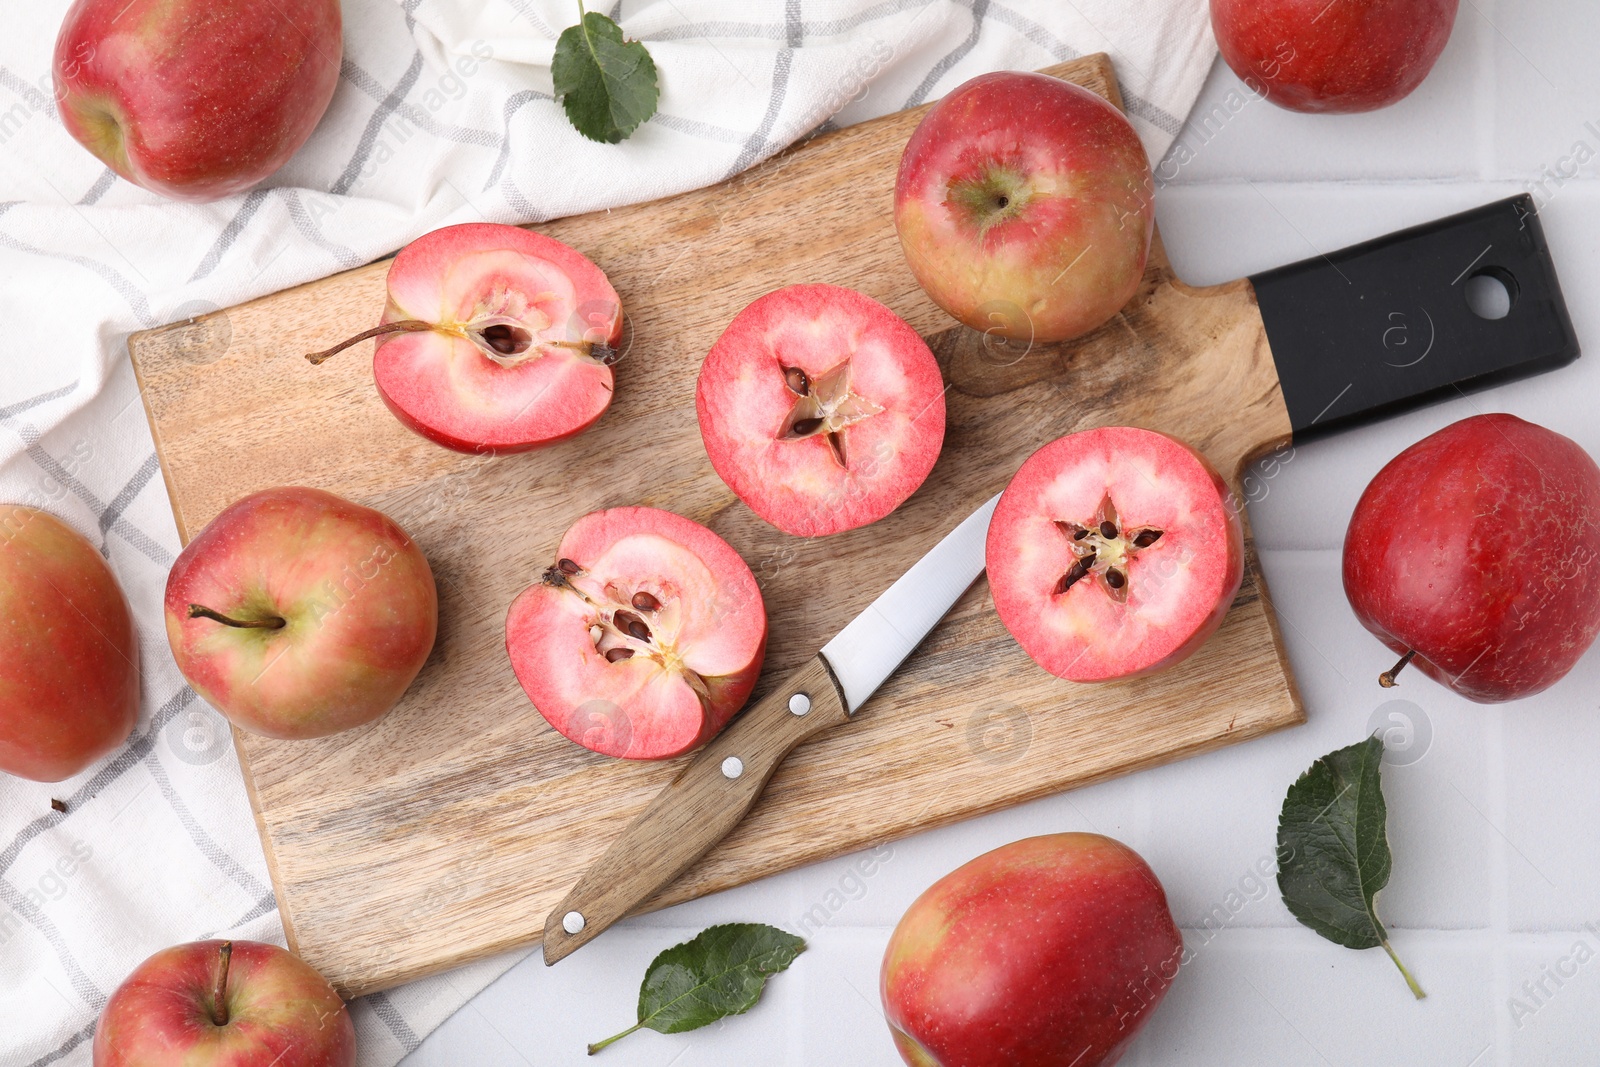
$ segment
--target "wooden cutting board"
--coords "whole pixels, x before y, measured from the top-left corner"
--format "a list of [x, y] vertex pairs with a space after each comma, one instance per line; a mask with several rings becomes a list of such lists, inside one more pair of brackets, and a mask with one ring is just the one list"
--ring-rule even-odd
[[[820, 136], [714, 188], [538, 227], [585, 252], [607, 272], [624, 300], [630, 332], [611, 411], [589, 432], [540, 452], [496, 458], [456, 455], [410, 433], [390, 416], [372, 386], [368, 344], [316, 368], [301, 357], [378, 322], [387, 263], [378, 263], [129, 341], [181, 536], [186, 541], [238, 496], [279, 484], [315, 485], [387, 511], [420, 543], [434, 567], [441, 599], [438, 647], [399, 708], [377, 724], [315, 742], [234, 736], [292, 947], [347, 995], [361, 995], [539, 939], [546, 913], [680, 765], [608, 760], [564, 740], [545, 723], [516, 684], [503, 647], [503, 616], [513, 597], [551, 563], [561, 532], [586, 511], [633, 503], [669, 509], [711, 526], [741, 552], [760, 579], [772, 624], [764, 682], [795, 669], [952, 526], [1002, 486], [1034, 448], [1067, 432], [1108, 423], [1167, 430], [1192, 442], [1235, 481], [1246, 459], [1288, 441], [1289, 421], [1249, 283], [1195, 290], [1176, 282], [1158, 246], [1142, 291], [1119, 319], [1077, 345], [1001, 350], [953, 322], [923, 295], [903, 262], [890, 216], [899, 153], [923, 108]], [[743, 825], [649, 907], [661, 907], [956, 820], [1260, 735], [1304, 720], [1252, 547], [1243, 587], [1220, 632], [1191, 661], [1158, 676], [1096, 688], [1063, 682], [1035, 667], [1000, 626], [981, 580], [856, 720], [794, 753]], [[857, 288], [889, 305], [929, 339], [950, 383], [945, 449], [927, 484], [898, 512], [870, 527], [815, 541], [785, 536], [753, 516], [714, 475], [700, 441], [692, 402], [699, 362], [728, 321], [753, 298], [785, 284], [818, 280]], [[1048, 70], [1117, 99], [1110, 61], [1097, 55]]]

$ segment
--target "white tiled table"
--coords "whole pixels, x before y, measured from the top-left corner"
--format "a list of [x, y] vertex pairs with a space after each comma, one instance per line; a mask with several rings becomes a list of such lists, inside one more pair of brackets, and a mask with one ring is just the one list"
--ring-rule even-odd
[[[1572, 368], [1298, 448], [1270, 479], [1268, 495], [1252, 508], [1253, 525], [1311, 721], [1301, 729], [899, 842], [869, 878], [857, 879], [848, 857], [626, 923], [552, 971], [533, 955], [470, 1003], [405, 1061], [408, 1066], [580, 1063], [585, 1044], [630, 1024], [639, 980], [653, 953], [715, 921], [758, 920], [795, 929], [811, 907], [839, 891], [829, 923], [808, 933], [810, 949], [749, 1016], [685, 1036], [636, 1035], [603, 1054], [613, 1067], [719, 1064], [897, 1065], [877, 1004], [877, 969], [890, 928], [931, 881], [980, 852], [1025, 835], [1080, 829], [1115, 835], [1140, 851], [1159, 873], [1195, 957], [1124, 1062], [1139, 1067], [1431, 1064], [1452, 1067], [1600, 1062], [1600, 933], [1600, 855], [1600, 651], [1547, 694], [1504, 708], [1475, 707], [1418, 676], [1386, 694], [1373, 681], [1390, 657], [1355, 621], [1340, 591], [1339, 544], [1358, 493], [1387, 458], [1431, 431], [1477, 411], [1508, 410], [1569, 435], [1600, 456], [1600, 306], [1600, 169], [1590, 163], [1579, 180], [1544, 188], [1542, 214], [1580, 339], [1597, 351]], [[1375, 115], [1333, 118], [1295, 116], [1259, 101], [1184, 137], [1195, 155], [1159, 193], [1160, 222], [1171, 257], [1183, 278], [1198, 285], [1230, 279], [1518, 192], [1585, 142], [1600, 154], [1600, 20], [1589, 0], [1467, 0], [1441, 65], [1412, 99]], [[1316, 756], [1365, 736], [1394, 700], [1432, 737], [1420, 758], [1384, 771], [1395, 871], [1380, 904], [1396, 948], [1431, 995], [1415, 1003], [1384, 954], [1339, 949], [1297, 925], [1253, 869], [1271, 855], [1283, 790]], [[1598, 955], [1536, 1001], [1522, 987], [1554, 970], [1580, 940]], [[1195, 121], [1243, 87], [1221, 66], [1210, 79]], [[1512, 996], [1537, 1010], [1513, 1019]]]

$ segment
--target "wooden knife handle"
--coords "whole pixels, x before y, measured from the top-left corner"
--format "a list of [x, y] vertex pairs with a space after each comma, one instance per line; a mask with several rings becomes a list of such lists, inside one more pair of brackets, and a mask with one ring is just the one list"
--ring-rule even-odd
[[584, 945], [678, 877], [732, 830], [753, 806], [780, 763], [799, 743], [850, 718], [840, 689], [823, 655], [816, 655], [762, 701], [749, 708], [705, 748], [684, 769], [619, 836], [547, 918], [543, 940], [544, 961], [550, 966]]

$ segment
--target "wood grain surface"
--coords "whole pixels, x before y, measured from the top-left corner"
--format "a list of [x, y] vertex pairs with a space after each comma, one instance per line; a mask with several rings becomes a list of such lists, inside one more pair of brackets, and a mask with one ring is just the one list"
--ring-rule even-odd
[[[606, 271], [623, 298], [629, 324], [613, 408], [591, 431], [542, 451], [498, 458], [453, 454], [409, 432], [391, 417], [372, 386], [369, 343], [315, 368], [301, 356], [375, 324], [384, 305], [384, 262], [136, 337], [129, 342], [182, 537], [187, 541], [234, 498], [275, 484], [312, 484], [386, 511], [427, 553], [441, 589], [441, 631], [435, 653], [397, 710], [374, 725], [311, 743], [235, 737], [291, 945], [347, 995], [363, 994], [538, 940], [548, 911], [683, 764], [610, 760], [565, 741], [544, 722], [517, 685], [503, 647], [503, 617], [513, 597], [551, 563], [561, 533], [586, 511], [632, 503], [670, 509], [712, 527], [744, 555], [761, 582], [772, 625], [761, 695], [805, 661], [914, 560], [1005, 482], [1033, 449], [1070, 431], [1108, 424], [1144, 425], [1189, 439], [1235, 482], [1246, 459], [1288, 441], [1289, 422], [1249, 283], [1194, 290], [1175, 280], [1158, 243], [1142, 290], [1118, 318], [1080, 343], [1016, 350], [957, 326], [921, 293], [903, 261], [891, 221], [893, 176], [920, 108], [814, 138], [721, 185], [651, 203], [552, 222], [538, 228], [584, 251]], [[1035, 667], [999, 624], [982, 580], [855, 720], [801, 747], [782, 766], [748, 819], [647, 907], [660, 907], [949, 822], [1259, 735], [1304, 719], [1252, 548], [1242, 589], [1221, 630], [1192, 660], [1157, 676], [1100, 687], [1068, 684]], [[753, 298], [785, 284], [820, 281], [854, 287], [889, 305], [930, 340], [949, 381], [945, 450], [925, 486], [891, 517], [865, 528], [814, 541], [791, 538], [760, 522], [714, 475], [700, 441], [692, 402], [699, 362], [728, 321]], [[1048, 70], [1117, 99], [1109, 61], [1099, 55]]]

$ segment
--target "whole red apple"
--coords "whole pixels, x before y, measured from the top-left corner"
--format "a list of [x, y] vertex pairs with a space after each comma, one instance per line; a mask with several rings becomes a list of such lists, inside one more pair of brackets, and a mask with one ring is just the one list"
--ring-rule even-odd
[[939, 306], [970, 327], [1016, 341], [1060, 342], [1086, 333], [1109, 321], [1136, 293], [1145, 268], [1154, 228], [1153, 180], [1146, 152], [1130, 123], [1114, 105], [1087, 89], [1041, 74], [999, 71], [969, 80], [931, 108], [914, 131], [902, 155], [895, 191], [895, 223], [908, 264], [920, 285]]
[[211, 940], [184, 944], [162, 950], [141, 963], [114, 992], [101, 1013], [93, 1045], [93, 1067], [352, 1067], [356, 1058], [356, 1035], [346, 1005], [323, 977], [297, 957], [277, 946], [256, 942]]
[[343, 51], [339, 0], [77, 0], [65, 17], [55, 45], [54, 79], [61, 120], [71, 135], [125, 179], [173, 199], [207, 201], [242, 192], [274, 173], [306, 141], [328, 106], [337, 84]]
[[137, 719], [140, 693], [137, 637], [126, 599], [105, 561], [90, 542], [50, 514], [21, 505], [0, 505], [0, 771], [39, 781], [56, 781], [75, 775], [120, 745], [129, 735]]
[[891, 936], [882, 968], [881, 997], [899, 1052], [911, 1067], [1104, 1067], [1117, 1062], [1163, 996], [1179, 968], [1183, 946], [1158, 879], [1137, 853], [1117, 841], [1094, 834], [1070, 833], [1024, 839], [980, 856], [934, 884], [909, 909]]
[[313, 488], [283, 487], [254, 493], [223, 510], [182, 552], [169, 574], [165, 596], [166, 631], [177, 665], [196, 691], [238, 727], [271, 737], [292, 739], [323, 736], [376, 720], [390, 710], [418, 674], [434, 643], [437, 626], [437, 594], [431, 570], [421, 551], [397, 524], [380, 512]]
[[1403, 659], [1379, 680], [1387, 688], [1407, 663], [1467, 698], [1484, 703], [1512, 700], [1542, 691], [1566, 675], [1600, 632], [1600, 468], [1580, 446], [1562, 435], [1507, 414], [1485, 414], [1454, 423], [1405, 450], [1380, 471], [1359, 499], [1344, 541], [1343, 580], [1348, 599], [1362, 623]]
[[1410, 94], [1428, 75], [1447, 43], [1458, 8], [1458, 0], [1211, 0], [1211, 22], [1223, 57], [1237, 75], [1276, 104], [1294, 111], [1340, 113], [1369, 111], [1391, 105]]

